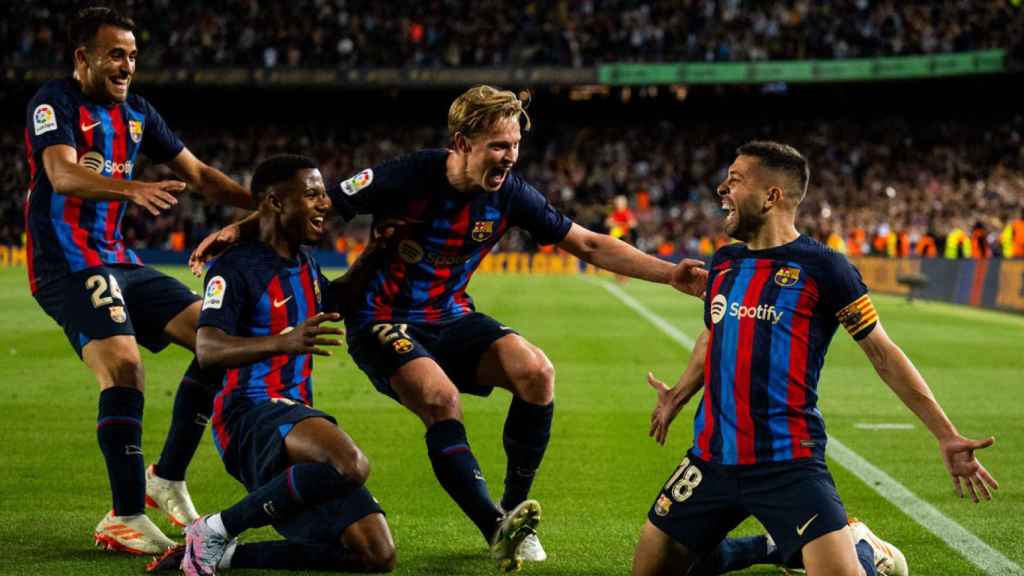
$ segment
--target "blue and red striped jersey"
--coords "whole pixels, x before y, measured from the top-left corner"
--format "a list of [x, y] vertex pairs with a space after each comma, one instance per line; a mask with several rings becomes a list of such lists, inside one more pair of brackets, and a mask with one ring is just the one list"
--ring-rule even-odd
[[[296, 260], [285, 260], [269, 246], [260, 242], [246, 242], [234, 246], [217, 259], [207, 273], [199, 327], [212, 326], [236, 337], [255, 337], [282, 334], [325, 309], [333, 309], [327, 284], [316, 262], [307, 250], [300, 251]], [[311, 354], [293, 356], [282, 354], [252, 364], [228, 369], [224, 378], [223, 387], [216, 397], [212, 422], [215, 441], [221, 452], [230, 442], [227, 421], [258, 403], [271, 401], [299, 402], [310, 406], [313, 400], [312, 379], [313, 358]]]
[[131, 94], [124, 103], [110, 106], [94, 103], [83, 94], [76, 80], [70, 79], [52, 80], [42, 86], [28, 104], [26, 121], [25, 142], [30, 172], [30, 182], [25, 209], [29, 282], [33, 293], [41, 286], [71, 273], [97, 266], [113, 264], [141, 265], [139, 258], [125, 246], [120, 228], [127, 201], [96, 201], [56, 193], [45, 170], [42, 159], [43, 150], [52, 145], [68, 145], [76, 150], [79, 164], [106, 177], [131, 180], [139, 151], [157, 163], [172, 160], [184, 147], [183, 143], [173, 134], [157, 111], [143, 97]]
[[856, 268], [842, 255], [803, 235], [794, 241], [778, 247], [756, 251], [743, 244], [726, 245], [717, 251], [712, 260], [705, 306], [705, 321], [709, 334], [704, 376], [704, 394], [695, 417], [693, 455], [722, 465], [742, 465], [824, 457], [826, 436], [823, 418], [817, 406], [819, 376], [829, 344], [840, 323], [857, 339], [867, 336], [878, 321], [865, 286]]
[[361, 328], [373, 322], [444, 323], [461, 317], [474, 311], [473, 302], [465, 290], [473, 273], [509, 227], [516, 226], [526, 230], [538, 244], [553, 244], [562, 240], [572, 225], [571, 220], [553, 208], [542, 194], [513, 173], [509, 174], [497, 192], [462, 193], [451, 187], [446, 174], [447, 149], [421, 151], [386, 162], [340, 183], [329, 190], [335, 208], [348, 220], [359, 214], [373, 214], [375, 222], [397, 218], [408, 223], [399, 230], [392, 242], [398, 248], [372, 273], [364, 298], [346, 320], [349, 325]]

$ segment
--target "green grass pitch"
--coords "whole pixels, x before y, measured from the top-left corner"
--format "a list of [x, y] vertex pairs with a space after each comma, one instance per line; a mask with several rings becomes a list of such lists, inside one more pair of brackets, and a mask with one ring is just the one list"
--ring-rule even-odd
[[[545, 506], [540, 534], [550, 557], [546, 563], [526, 566], [524, 575], [606, 575], [628, 573], [635, 542], [649, 505], [691, 441], [693, 404], [676, 420], [668, 446], [659, 447], [645, 435], [654, 393], [644, 383], [647, 369], [672, 383], [686, 364], [687, 352], [598, 286], [572, 277], [479, 276], [471, 286], [478, 308], [513, 327], [547, 352], [557, 369], [556, 412], [552, 441], [532, 494]], [[821, 407], [831, 434], [1018, 565], [1024, 564], [1024, 439], [1024, 318], [985, 311], [878, 296], [875, 301], [888, 331], [916, 363], [961, 431], [969, 436], [997, 435], [997, 444], [980, 457], [1003, 486], [993, 502], [976, 505], [955, 498], [932, 437], [876, 376], [856, 344], [842, 332], [836, 335], [821, 381]], [[92, 529], [110, 505], [108, 485], [95, 435], [97, 386], [56, 325], [38, 307], [28, 293], [24, 269], [0, 269], [0, 384], [3, 388], [0, 427], [0, 574], [64, 574], [87, 575], [141, 573], [146, 560], [104, 553], [92, 547]], [[315, 405], [336, 416], [372, 461], [369, 486], [386, 510], [398, 549], [398, 575], [451, 575], [494, 574], [483, 540], [436, 483], [426, 456], [421, 422], [390, 399], [376, 392], [341, 348], [330, 358], [316, 360]], [[983, 573], [833, 461], [830, 465], [849, 513], [865, 520], [878, 534], [903, 548], [915, 575], [977, 575]], [[147, 462], [156, 460], [167, 429], [175, 386], [190, 358], [184, 350], [170, 349], [158, 355], [145, 354], [147, 402], [143, 441]], [[464, 397], [468, 435], [496, 498], [500, 496], [504, 466], [500, 434], [510, 396], [499, 390], [489, 398]], [[227, 475], [209, 439], [205, 439], [189, 471], [190, 490], [201, 513], [216, 511], [243, 496], [243, 488]], [[664, 287], [632, 280], [622, 289], [692, 337], [702, 328], [700, 303]], [[912, 423], [911, 430], [867, 430], [856, 423]], [[271, 530], [246, 534], [246, 541], [277, 537]], [[748, 521], [739, 531], [754, 534], [760, 526]], [[765, 566], [744, 574], [779, 574]], [[170, 534], [170, 525], [161, 517], [155, 521]], [[185, 279], [184, 269], [169, 270]]]

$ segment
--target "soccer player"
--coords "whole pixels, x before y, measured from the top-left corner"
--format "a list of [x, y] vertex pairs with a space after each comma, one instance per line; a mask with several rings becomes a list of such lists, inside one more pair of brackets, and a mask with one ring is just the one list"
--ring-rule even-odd
[[[330, 415], [312, 408], [312, 355], [330, 355], [322, 346], [337, 346], [341, 342], [329, 337], [343, 332], [321, 324], [339, 319], [336, 285], [327, 283], [311, 254], [300, 245], [317, 242], [323, 234], [325, 217], [332, 206], [319, 171], [311, 159], [286, 154], [268, 159], [256, 168], [251, 186], [254, 198], [259, 199], [259, 239], [237, 244], [217, 260], [208, 273], [197, 341], [197, 355], [201, 365], [227, 369], [224, 386], [216, 398], [212, 423], [215, 443], [229, 473], [246, 486], [249, 495], [218, 514], [195, 520], [186, 530], [185, 551], [171, 551], [151, 565], [151, 571], [169, 567], [180, 557], [180, 568], [188, 575], [212, 575], [219, 567], [389, 572], [394, 566], [394, 545], [382, 511], [364, 485], [370, 469], [366, 457]], [[238, 545], [234, 537], [248, 529], [272, 524], [287, 540]]]
[[[519, 155], [521, 126], [529, 130], [530, 120], [517, 94], [477, 85], [460, 95], [450, 107], [448, 121], [451, 149], [423, 150], [365, 170], [329, 189], [335, 208], [348, 220], [361, 213], [373, 214], [375, 222], [405, 221], [389, 240], [389, 257], [376, 266], [361, 301], [345, 319], [350, 354], [380, 392], [389, 395], [418, 416], [425, 426], [428, 455], [438, 481], [483, 535], [503, 570], [517, 569], [523, 560], [541, 561], [547, 557], [534, 532], [541, 513], [539, 504], [527, 497], [548, 443], [554, 409], [554, 368], [544, 352], [508, 327], [476, 311], [464, 289], [480, 263], [511, 225], [526, 229], [538, 244], [555, 244], [587, 262], [623, 275], [668, 284], [699, 297], [706, 279], [699, 261], [685, 260], [677, 266], [645, 254], [619, 240], [581, 228], [551, 206], [541, 193], [512, 172]], [[507, 457], [505, 488], [500, 507], [492, 501], [463, 425], [460, 392], [488, 396], [496, 386], [510, 391], [513, 397], [504, 428], [503, 442]], [[227, 229], [201, 243], [192, 260], [200, 262], [239, 234], [238, 228]]]
[[[171, 428], [159, 462], [146, 469], [141, 448], [144, 374], [138, 344], [157, 352], [172, 342], [193, 350], [200, 306], [198, 297], [181, 283], [146, 266], [124, 243], [119, 225], [130, 202], [156, 215], [174, 204], [187, 183], [212, 200], [248, 208], [249, 193], [225, 175], [195, 158], [147, 101], [129, 92], [137, 55], [133, 21], [108, 8], [86, 8], [71, 19], [67, 32], [74, 51], [74, 77], [44, 83], [28, 104], [25, 139], [32, 179], [26, 204], [28, 272], [31, 291], [39, 304], [63, 329], [76, 352], [95, 375], [100, 387], [97, 436], [105, 459], [113, 497], [113, 508], [95, 528], [96, 542], [106, 548], [138, 554], [155, 554], [174, 544], [143, 514], [147, 499], [182, 527], [197, 516], [184, 482], [185, 470], [201, 439], [219, 377], [201, 373], [194, 361], [186, 372], [175, 398]], [[131, 180], [140, 151], [156, 163], [165, 163], [186, 181], [139, 182]]]
[[[811, 576], [907, 575], [906, 561], [896, 548], [876, 537], [863, 523], [849, 520], [826, 467], [824, 422], [817, 406], [817, 383], [829, 342], [840, 324], [858, 342], [882, 379], [938, 439], [940, 453], [961, 497], [965, 484], [975, 503], [999, 486], [973, 453], [992, 444], [994, 439], [970, 440], [959, 434], [912, 363], [885, 333], [859, 274], [845, 257], [800, 234], [795, 227], [795, 213], [807, 190], [809, 171], [805, 158], [791, 146], [758, 140], [741, 146], [724, 182], [716, 189], [726, 215], [725, 232], [741, 242], [721, 247], [712, 258], [705, 308], [706, 331], [700, 335], [686, 370], [671, 390], [651, 375], [649, 381], [659, 392], [649, 431], [661, 444], [678, 410], [703, 386], [704, 395], [695, 417], [694, 443], [653, 504], [635, 552], [633, 575], [638, 576], [685, 573], [697, 561], [707, 559], [731, 529], [752, 514], [764, 525], [787, 565], [802, 565]], [[703, 574], [720, 573], [712, 565]]]

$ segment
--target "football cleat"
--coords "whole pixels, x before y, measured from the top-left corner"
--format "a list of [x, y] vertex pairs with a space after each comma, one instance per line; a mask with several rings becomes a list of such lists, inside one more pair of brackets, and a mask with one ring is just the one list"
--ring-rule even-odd
[[216, 574], [216, 568], [231, 544], [231, 540], [209, 527], [204, 518], [199, 518], [185, 528], [186, 544], [180, 567], [186, 576], [211, 576]]
[[524, 561], [541, 562], [547, 560], [547, 554], [540, 542], [536, 532], [530, 532], [523, 540], [517, 552], [517, 557]]
[[499, 524], [491, 541], [490, 549], [492, 556], [498, 562], [499, 572], [511, 572], [516, 571], [521, 567], [523, 560], [521, 548], [523, 543], [529, 535], [536, 535], [536, 527], [539, 523], [541, 515], [541, 506], [536, 500], [526, 500], [504, 515]]
[[112, 511], [106, 514], [96, 527], [94, 537], [96, 545], [110, 551], [124, 552], [137, 555], [150, 555], [161, 554], [168, 548], [176, 546], [175, 542], [167, 537], [151, 520], [143, 514], [132, 516], [114, 516]]
[[146, 468], [146, 507], [155, 508], [163, 512], [174, 525], [184, 527], [195, 521], [199, 516], [189, 495], [185, 481], [172, 481], [161, 478], [155, 474], [154, 464]]
[[876, 569], [881, 576], [908, 576], [909, 571], [907, 562], [902, 552], [890, 543], [879, 538], [862, 522], [854, 518], [850, 518], [849, 523], [855, 543], [858, 543], [862, 540], [866, 541], [873, 550]]
[[184, 557], [185, 549], [185, 545], [177, 545], [172, 548], [167, 549], [163, 554], [155, 558], [146, 565], [146, 572], [163, 572], [167, 571], [180, 572], [181, 563]]

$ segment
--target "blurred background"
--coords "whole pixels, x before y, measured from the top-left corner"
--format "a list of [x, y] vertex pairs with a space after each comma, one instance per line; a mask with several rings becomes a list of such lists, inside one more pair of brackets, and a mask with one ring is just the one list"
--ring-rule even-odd
[[[868, 257], [901, 261], [883, 280], [921, 273], [920, 260], [977, 260], [1024, 258], [1024, 12], [1020, 1], [661, 1], [574, 1], [434, 0], [386, 3], [355, 0], [304, 0], [282, 3], [252, 0], [188, 1], [107, 2], [135, 18], [140, 55], [133, 90], [149, 99], [199, 158], [247, 184], [257, 160], [282, 151], [315, 156], [327, 181], [345, 178], [380, 161], [420, 148], [447, 146], [446, 115], [451, 100], [469, 86], [482, 82], [530, 93], [534, 129], [525, 136], [517, 171], [581, 225], [628, 239], [642, 250], [668, 258], [707, 257], [724, 242], [719, 206], [712, 193], [741, 143], [759, 137], [793, 144], [810, 159], [812, 179], [799, 223], [802, 231], [855, 258]], [[12, 263], [24, 239], [23, 205], [29, 177], [24, 147], [25, 105], [42, 81], [71, 74], [64, 32], [65, 17], [89, 3], [52, 1], [0, 4], [0, 101], [0, 242]], [[181, 253], [240, 214], [187, 194], [175, 209], [153, 218], [133, 206], [124, 220], [124, 233], [131, 247]], [[368, 221], [334, 222], [320, 249], [351, 259], [367, 241]], [[530, 253], [537, 249], [526, 235], [511, 233], [499, 250]], [[167, 177], [163, 168], [142, 162], [135, 177], [147, 180]], [[981, 274], [999, 276], [999, 269], [986, 268]]]

